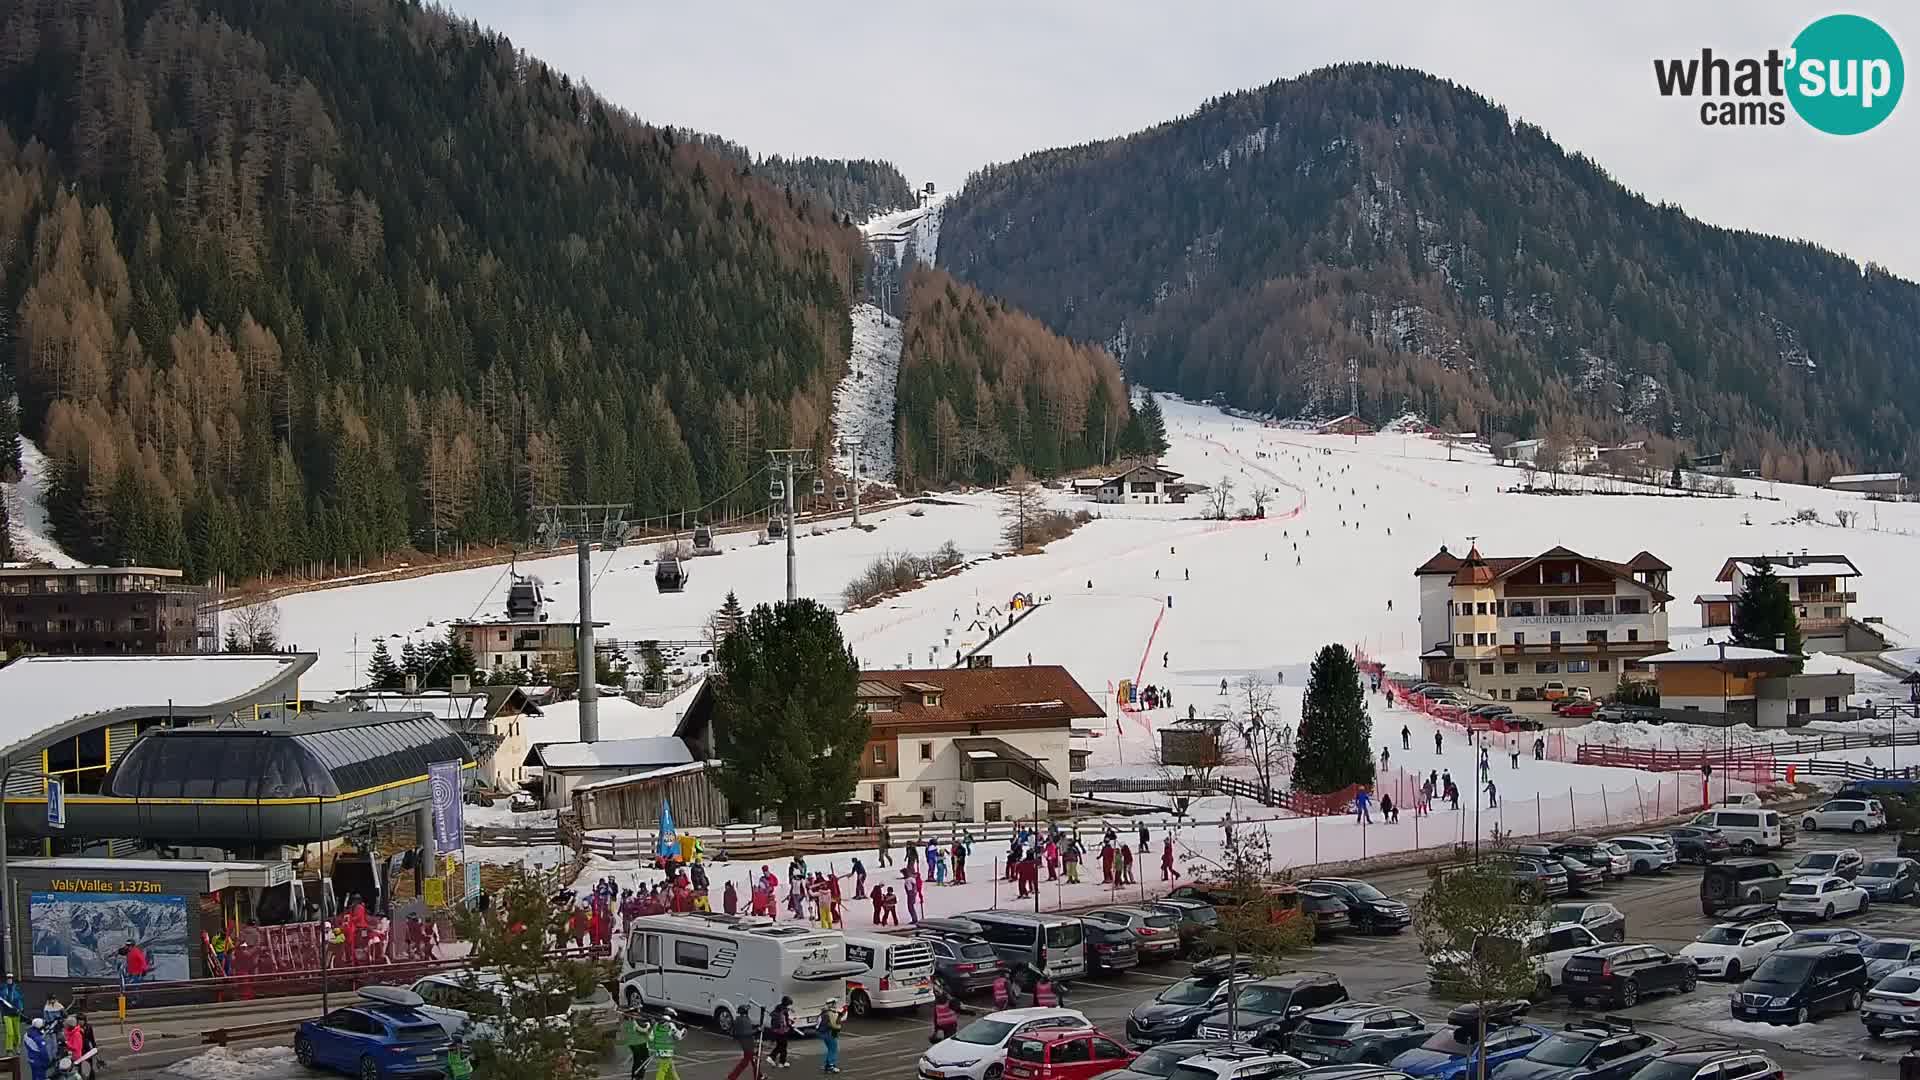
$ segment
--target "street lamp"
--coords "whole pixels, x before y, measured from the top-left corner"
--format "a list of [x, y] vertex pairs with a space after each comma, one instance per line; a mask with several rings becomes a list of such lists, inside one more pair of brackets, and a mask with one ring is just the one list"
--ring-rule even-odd
[[[1728, 676], [1726, 664], [1726, 641], [1715, 642], [1718, 648], [1718, 664], [1722, 678], [1722, 707], [1723, 753], [1722, 773], [1723, 781], [1723, 800], [1730, 795], [1730, 734], [1731, 720], [1728, 697]], [[1707, 792], [1710, 803], [1710, 783]], [[1756, 722], [1757, 720], [1757, 700], [1756, 702]]]

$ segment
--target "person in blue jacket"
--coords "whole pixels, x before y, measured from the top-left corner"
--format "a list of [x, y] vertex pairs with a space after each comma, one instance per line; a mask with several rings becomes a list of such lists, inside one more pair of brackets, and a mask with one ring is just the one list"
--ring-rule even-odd
[[22, 1049], [32, 1076], [33, 1080], [45, 1080], [51, 1063], [51, 1053], [45, 1021], [37, 1016], [23, 1038]]
[[16, 1052], [21, 1046], [25, 1010], [22, 992], [14, 975], [9, 972], [5, 978], [4, 985], [0, 985], [0, 1020], [4, 1025], [4, 1050], [9, 1053]]

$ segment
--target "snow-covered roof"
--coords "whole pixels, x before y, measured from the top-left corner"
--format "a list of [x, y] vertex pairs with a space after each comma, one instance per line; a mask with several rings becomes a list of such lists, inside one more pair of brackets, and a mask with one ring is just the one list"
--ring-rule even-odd
[[666, 778], [678, 775], [696, 773], [706, 768], [706, 762], [692, 762], [687, 764], [664, 766], [585, 784], [575, 790], [582, 791], [591, 791], [620, 786], [641, 781]]
[[1717, 644], [1705, 644], [1645, 657], [1641, 662], [1656, 665], [1660, 664], [1717, 663], [1724, 659], [1730, 661], [1780, 661], [1797, 659], [1790, 654], [1776, 652], [1772, 650], [1730, 645], [1723, 647]]
[[173, 711], [185, 715], [224, 715], [270, 693], [294, 693], [293, 681], [318, 659], [313, 653], [263, 654], [230, 654], [89, 656], [27, 655], [0, 668], [0, 700], [7, 704], [0, 716], [0, 744], [10, 748], [45, 735], [61, 725], [78, 718], [123, 710]]
[[541, 743], [531, 749], [525, 764], [550, 769], [595, 769], [686, 764], [695, 760], [683, 739], [667, 736], [588, 742]]
[[1876, 482], [1887, 482], [1900, 480], [1904, 474], [1896, 472], [1889, 473], [1851, 474], [1829, 477], [1828, 484]]
[[[1785, 554], [1766, 557], [1776, 577], [1790, 578], [1799, 577], [1857, 576], [1861, 573], [1846, 555]], [[1743, 577], [1753, 576], [1761, 556], [1733, 557], [1727, 560], [1716, 580], [1731, 581], [1735, 570]]]

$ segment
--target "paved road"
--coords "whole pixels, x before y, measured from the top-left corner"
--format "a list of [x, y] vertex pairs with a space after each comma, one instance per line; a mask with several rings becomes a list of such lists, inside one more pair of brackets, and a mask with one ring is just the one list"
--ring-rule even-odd
[[[1650, 999], [1623, 1013], [1645, 1028], [1684, 1042], [1714, 1038], [1766, 1044], [1795, 1080], [1834, 1080], [1895, 1075], [1897, 1059], [1912, 1043], [1897, 1039], [1870, 1040], [1855, 1015], [1835, 1015], [1802, 1027], [1728, 1029], [1727, 985], [1707, 982], [1691, 995]], [[1428, 995], [1424, 964], [1412, 933], [1377, 938], [1351, 935], [1318, 946], [1297, 965], [1338, 972], [1355, 999], [1393, 1002], [1433, 1019], [1445, 1014], [1450, 1005]], [[1603, 886], [1597, 898], [1612, 901], [1629, 915], [1630, 939], [1678, 949], [1711, 923], [1699, 913], [1699, 869], [1680, 866], [1664, 874]], [[854, 1023], [843, 1037], [841, 1056], [846, 1077], [876, 1080], [912, 1080], [916, 1058], [925, 1049], [929, 1018], [921, 1015], [879, 1016]], [[1069, 1002], [1107, 1030], [1118, 1033], [1132, 1008], [1184, 974], [1185, 964], [1170, 963], [1075, 984]], [[728, 1042], [711, 1030], [697, 1029], [683, 1042], [679, 1071], [686, 1080], [721, 1080], [738, 1057]], [[1878, 936], [1920, 936], [1920, 908], [1878, 907], [1849, 923]], [[181, 1037], [113, 1068], [114, 1075], [160, 1078], [165, 1066], [193, 1051], [190, 1037]], [[1893, 836], [1855, 838], [1804, 835], [1793, 854], [1826, 847], [1856, 846], [1870, 859], [1893, 851]], [[1371, 878], [1383, 890], [1411, 902], [1425, 889], [1425, 871], [1417, 869], [1378, 874]], [[810, 1042], [794, 1045], [792, 1074], [812, 1074], [819, 1070], [820, 1046]], [[1535, 1018], [1551, 1026], [1595, 1010], [1570, 1011], [1558, 1000], [1536, 1009]], [[625, 1064], [609, 1061], [600, 1075], [609, 1078], [625, 1077]]]

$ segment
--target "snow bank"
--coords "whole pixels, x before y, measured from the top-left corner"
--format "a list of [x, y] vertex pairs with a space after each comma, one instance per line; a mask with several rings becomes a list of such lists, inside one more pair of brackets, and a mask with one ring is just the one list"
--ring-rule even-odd
[[[848, 373], [834, 390], [833, 431], [837, 437], [858, 436], [863, 440], [860, 477], [883, 483], [894, 482], [894, 441], [895, 396], [902, 349], [902, 323], [873, 304], [860, 304], [852, 312], [853, 340]], [[840, 476], [852, 476], [849, 448], [835, 451], [834, 465]]]
[[19, 438], [21, 477], [17, 482], [0, 484], [6, 500], [15, 556], [19, 561], [42, 561], [57, 567], [68, 568], [86, 565], [67, 554], [53, 537], [45, 506], [45, 489], [49, 474], [49, 460], [32, 440], [23, 436]]
[[305, 1071], [298, 1064], [291, 1048], [287, 1046], [261, 1046], [239, 1049], [218, 1047], [175, 1063], [164, 1070], [167, 1074], [197, 1080], [250, 1080], [257, 1077], [282, 1077], [298, 1075]]
[[465, 805], [462, 809], [462, 818], [466, 824], [478, 827], [501, 828], [552, 828], [557, 826], [557, 810], [539, 810], [516, 812], [510, 809], [511, 799], [496, 799], [485, 806]]

